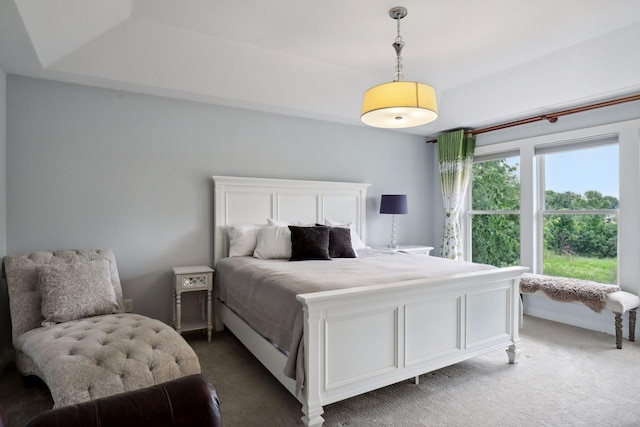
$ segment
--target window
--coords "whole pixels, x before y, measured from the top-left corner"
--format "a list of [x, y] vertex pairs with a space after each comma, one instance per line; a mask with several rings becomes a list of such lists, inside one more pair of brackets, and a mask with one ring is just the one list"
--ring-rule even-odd
[[[561, 145], [552, 144], [527, 149], [525, 157], [515, 155], [511, 152], [475, 156], [473, 173], [465, 225], [467, 229], [467, 259], [500, 267], [522, 264], [531, 267], [531, 271], [550, 275], [583, 279], [606, 283], [618, 283], [618, 232], [619, 146], [615, 137]], [[530, 177], [521, 184], [520, 162], [524, 157]], [[528, 207], [521, 212], [521, 203]]]
[[538, 163], [538, 197], [540, 230], [538, 234], [541, 245], [542, 272], [549, 275], [578, 278], [606, 283], [617, 283], [618, 209], [618, 157], [618, 144], [602, 141], [598, 147], [569, 146], [560, 149], [546, 150], [536, 150], [536, 159]]
[[471, 260], [475, 262], [489, 264], [502, 267], [520, 264], [520, 189], [518, 157], [510, 157], [495, 159], [476, 159], [473, 166], [471, 189], [471, 208], [467, 225], [470, 225], [472, 246], [471, 251]]

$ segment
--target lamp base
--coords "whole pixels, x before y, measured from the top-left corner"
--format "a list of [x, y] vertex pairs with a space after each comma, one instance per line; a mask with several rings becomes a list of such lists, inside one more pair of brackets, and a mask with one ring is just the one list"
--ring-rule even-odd
[[398, 249], [398, 246], [396, 238], [397, 237], [396, 230], [396, 221], [395, 214], [393, 214], [392, 217], [392, 225], [391, 238], [391, 242], [389, 246], [388, 247], [392, 249]]

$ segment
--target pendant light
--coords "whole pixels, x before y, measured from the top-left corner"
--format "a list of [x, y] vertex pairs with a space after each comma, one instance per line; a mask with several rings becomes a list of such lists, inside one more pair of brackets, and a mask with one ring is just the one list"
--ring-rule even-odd
[[400, 33], [400, 20], [407, 15], [407, 9], [403, 7], [394, 7], [389, 12], [389, 16], [397, 21], [397, 37], [392, 45], [396, 52], [396, 61], [394, 81], [375, 86], [367, 90], [364, 95], [362, 107], [361, 121], [370, 126], [382, 128], [405, 128], [423, 125], [433, 121], [437, 118], [438, 114], [435, 89], [427, 84], [417, 82], [403, 81], [401, 50], [405, 46]]

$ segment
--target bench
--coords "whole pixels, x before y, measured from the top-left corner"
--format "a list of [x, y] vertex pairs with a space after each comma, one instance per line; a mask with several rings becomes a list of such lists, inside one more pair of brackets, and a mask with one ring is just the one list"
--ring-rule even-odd
[[640, 304], [640, 296], [622, 290], [616, 285], [609, 285], [586, 280], [558, 277], [538, 274], [524, 273], [520, 282], [520, 293], [543, 296], [557, 301], [583, 304], [598, 313], [604, 310], [612, 311], [615, 315], [615, 323], [616, 345], [618, 349], [622, 349], [622, 316], [629, 310], [629, 341], [635, 341], [636, 312]]

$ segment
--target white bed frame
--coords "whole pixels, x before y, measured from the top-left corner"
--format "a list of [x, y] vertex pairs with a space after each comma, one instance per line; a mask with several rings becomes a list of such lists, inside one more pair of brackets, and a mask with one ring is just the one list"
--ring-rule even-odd
[[[222, 303], [216, 299], [216, 329], [228, 328], [302, 404], [303, 420], [307, 426], [322, 426], [323, 406], [420, 375], [497, 349], [506, 349], [510, 363], [516, 363], [520, 352], [520, 342], [518, 332], [520, 311], [519, 280], [526, 268], [512, 267], [479, 272], [298, 295], [304, 311], [304, 344], [305, 384], [301, 393], [297, 396], [295, 381], [283, 374], [286, 357]], [[265, 224], [267, 217], [294, 222], [324, 222], [325, 218], [343, 222], [353, 222], [358, 233], [365, 242], [366, 192], [369, 184], [213, 176], [215, 192], [214, 245], [214, 264], [228, 253], [228, 240], [224, 227], [228, 224]]]

